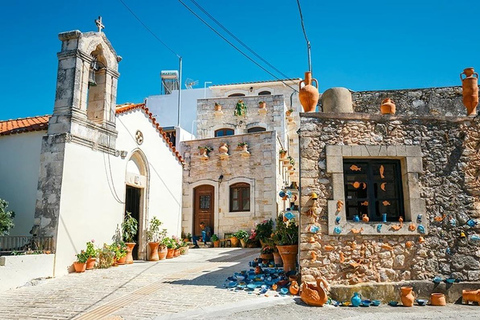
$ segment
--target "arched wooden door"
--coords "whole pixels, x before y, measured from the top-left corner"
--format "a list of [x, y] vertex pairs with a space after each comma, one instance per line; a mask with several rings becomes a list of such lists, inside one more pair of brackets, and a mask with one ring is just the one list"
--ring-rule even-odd
[[203, 222], [210, 228], [212, 235], [214, 232], [214, 187], [210, 185], [202, 185], [194, 188], [194, 216], [193, 235], [201, 236], [201, 232], [200, 223]]

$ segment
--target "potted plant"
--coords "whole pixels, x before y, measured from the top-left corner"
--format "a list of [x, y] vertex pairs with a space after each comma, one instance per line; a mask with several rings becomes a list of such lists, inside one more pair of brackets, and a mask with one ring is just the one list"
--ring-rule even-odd
[[174, 257], [175, 246], [175, 242], [169, 237], [165, 237], [163, 240], [163, 244], [166, 246], [167, 250], [167, 252], [166, 259], [170, 259]]
[[0, 199], [0, 236], [7, 235], [8, 235], [10, 229], [14, 227], [13, 218], [15, 217], [15, 213], [13, 211], [9, 211], [7, 210], [8, 204], [8, 202], [2, 199]]
[[289, 163], [290, 164], [288, 165], [293, 167], [295, 165], [295, 161], [293, 157], [289, 156], [288, 157]]
[[236, 238], [238, 238], [240, 241], [242, 248], [246, 248], [246, 246], [249, 236], [247, 231], [243, 230], [239, 230], [234, 234]]
[[102, 248], [98, 250], [98, 260], [97, 267], [102, 269], [111, 267], [113, 265], [115, 258], [115, 254], [112, 250], [111, 248], [108, 244], [104, 243]]
[[95, 240], [93, 238], [92, 240], [86, 243], [86, 248], [85, 253], [87, 254], [88, 258], [86, 264], [86, 270], [90, 270], [93, 269], [95, 264], [98, 253], [98, 251], [99, 250], [95, 249], [94, 244]]
[[83, 250], [78, 254], [76, 255], [77, 259], [74, 263], [74, 268], [77, 273], [85, 272], [86, 268], [86, 263], [88, 259], [88, 257], [87, 253]]
[[137, 233], [138, 227], [138, 222], [135, 218], [131, 216], [131, 213], [127, 211], [125, 217], [124, 221], [122, 224], [123, 238], [128, 248], [128, 251], [126, 261], [127, 264], [132, 264], [133, 262], [133, 257], [132, 253], [133, 249], [135, 246], [134, 238]]
[[239, 243], [239, 239], [237, 238], [235, 234], [231, 234], [233, 235], [230, 238], [231, 246], [234, 247], [238, 247]]
[[241, 151], [243, 148], [243, 151], [248, 152], [248, 143], [244, 142], [240, 142], [239, 144], [238, 142], [238, 147]]
[[273, 240], [282, 258], [285, 273], [286, 272], [296, 269], [296, 264], [298, 249], [298, 225], [295, 218], [288, 220], [284, 221], [283, 214], [280, 214], [277, 219], [276, 224], [276, 228], [273, 234]]
[[273, 256], [274, 248], [268, 245], [266, 246], [264, 246], [261, 250], [260, 259], [267, 260], [272, 260], [273, 258]]
[[289, 109], [286, 111], [286, 115], [287, 117], [291, 116], [291, 114], [295, 111], [292, 109], [293, 108]]
[[259, 108], [261, 109], [265, 109], [266, 107], [266, 102], [264, 101], [260, 101], [259, 104]]
[[160, 231], [160, 227], [162, 223], [155, 215], [149, 222], [149, 226], [146, 232], [146, 236], [150, 250], [150, 255], [148, 260], [151, 261], [158, 261], [159, 259], [158, 251], [162, 232]]
[[244, 116], [246, 115], [247, 107], [243, 100], [238, 100], [238, 101], [235, 107], [234, 114], [236, 116]]
[[205, 146], [198, 146], [199, 152], [200, 152], [200, 156], [204, 157], [208, 157], [209, 153], [213, 150], [211, 147]]
[[282, 148], [280, 148], [279, 153], [281, 159], [284, 159], [285, 158], [287, 154], [287, 150], [286, 150]]
[[122, 241], [116, 241], [110, 245], [110, 249], [113, 253], [114, 257], [113, 258], [113, 265], [122, 265], [126, 264], [128, 249], [127, 245]]
[[176, 257], [180, 256], [181, 252], [180, 249], [182, 246], [182, 240], [176, 236], [174, 235], [172, 235], [172, 240], [174, 244], [174, 257]]
[[213, 241], [213, 246], [215, 247], [219, 247], [220, 245], [220, 241], [217, 235], [215, 234], [213, 234], [210, 239], [211, 239], [212, 243]]
[[215, 102], [214, 109], [215, 107], [215, 111], [221, 111], [222, 109], [222, 107], [219, 103]]
[[273, 230], [273, 221], [274, 220], [270, 219], [269, 220], [265, 220], [260, 223], [256, 225], [255, 234], [256, 232], [256, 240], [260, 241], [262, 247], [263, 247], [271, 242], [271, 237]]

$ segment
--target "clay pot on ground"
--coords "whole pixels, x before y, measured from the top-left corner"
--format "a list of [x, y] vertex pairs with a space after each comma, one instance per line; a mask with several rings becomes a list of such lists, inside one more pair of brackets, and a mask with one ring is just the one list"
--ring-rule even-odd
[[413, 288], [411, 287], [401, 287], [401, 299], [403, 306], [408, 307], [412, 307], [414, 302], [415, 298], [413, 294]]
[[279, 253], [278, 252], [274, 252], [273, 255], [274, 262], [275, 266], [283, 266], [282, 258], [281, 257]]
[[284, 245], [282, 246], [277, 246], [278, 251], [282, 258], [284, 269], [285, 272], [294, 271], [296, 270], [296, 265], [298, 250], [298, 245]]
[[215, 248], [220, 247], [220, 240], [215, 240], [217, 241], [213, 241], [213, 245]]
[[126, 255], [116, 260], [116, 264], [121, 265], [125, 265], [126, 263], [126, 259], [127, 259]]
[[94, 258], [90, 257], [90, 259], [89, 257], [86, 263], [86, 270], [90, 270], [94, 269], [95, 264], [96, 260], [96, 258]]
[[469, 304], [467, 303], [471, 302], [477, 302], [480, 306], [480, 289], [478, 290], [462, 290], [462, 297], [463, 303]]
[[158, 252], [159, 260], [163, 260], [166, 259], [166, 258], [168, 251], [166, 246], [165, 245], [161, 245], [160, 247], [159, 245]]
[[433, 306], [444, 306], [446, 305], [446, 301], [445, 296], [443, 293], [432, 293], [431, 295], [431, 299], [430, 299], [432, 307]]
[[387, 98], [383, 100], [381, 105], [380, 108], [381, 114], [395, 114], [396, 110], [396, 107], [394, 103], [390, 98]]
[[[479, 99], [478, 96], [478, 75], [473, 68], [467, 68], [460, 74], [460, 78], [462, 81], [462, 87], [463, 103], [467, 110], [467, 115], [475, 114]], [[465, 75], [465, 78], [462, 78], [462, 75]]]
[[148, 243], [150, 250], [150, 254], [148, 260], [151, 261], [158, 261], [159, 259], [158, 251], [159, 243], [157, 242], [150, 242]]
[[178, 249], [174, 249], [174, 257], [177, 257], [181, 255], [181, 252], [179, 248]]
[[86, 263], [76, 262], [74, 262], [73, 265], [76, 273], [78, 273], [85, 272], [86, 268]]
[[313, 283], [303, 282], [300, 289], [300, 299], [308, 305], [315, 306], [323, 306], [328, 300], [327, 292], [328, 284], [324, 279], [317, 279], [315, 284]]
[[298, 284], [297, 281], [293, 280], [290, 285], [289, 290], [290, 294], [295, 295], [297, 295], [299, 291], [299, 289], [300, 289]]
[[168, 248], [167, 251], [166, 259], [170, 259], [174, 257], [175, 249], [173, 248]]
[[125, 243], [127, 247], [127, 253], [126, 260], [126, 264], [133, 264], [133, 257], [132, 253], [134, 248], [136, 244], [137, 243]]
[[236, 237], [232, 236], [230, 239], [231, 245], [233, 247], [238, 247], [239, 241], [240, 240]]
[[[305, 112], [315, 112], [318, 102], [319, 98], [318, 85], [318, 81], [312, 78], [311, 72], [305, 72], [305, 76], [304, 80], [300, 81], [299, 86], [299, 99]], [[311, 85], [315, 81], [316, 86]], [[303, 83], [303, 88], [302, 86]]]

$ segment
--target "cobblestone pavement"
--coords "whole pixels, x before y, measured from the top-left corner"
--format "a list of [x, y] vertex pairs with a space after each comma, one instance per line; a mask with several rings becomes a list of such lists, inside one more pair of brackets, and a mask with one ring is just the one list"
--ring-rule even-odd
[[88, 271], [82, 274], [71, 274], [58, 278], [41, 281], [38, 285], [18, 288], [0, 294], [0, 319], [101, 319], [105, 320], [168, 319], [360, 319], [480, 319], [480, 306], [449, 305], [445, 307], [434, 307], [394, 308], [386, 306], [363, 308], [337, 308], [331, 307], [317, 308], [305, 306], [298, 297], [259, 296], [245, 292], [231, 292], [222, 287], [226, 277], [247, 267], [247, 263], [259, 254], [257, 249], [223, 248], [192, 249], [188, 255], [173, 259], [156, 262], [137, 262], [131, 265], [101, 270]]

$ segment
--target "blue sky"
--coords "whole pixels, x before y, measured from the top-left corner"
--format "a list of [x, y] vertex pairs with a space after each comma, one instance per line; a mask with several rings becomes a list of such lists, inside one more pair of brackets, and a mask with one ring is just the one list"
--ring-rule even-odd
[[[478, 21], [480, 14], [480, 1], [468, 0], [340, 1], [300, 0], [308, 37], [311, 42], [313, 74], [318, 80], [321, 91], [339, 85], [356, 91], [447, 86], [460, 85], [459, 75], [465, 67], [475, 67], [480, 70], [480, 45]], [[160, 93], [160, 70], [178, 69], [178, 58], [151, 35], [132, 15], [119, 0], [93, 0], [45, 1], [17, 0], [0, 2], [0, 38], [2, 42], [0, 53], [0, 94], [3, 102], [0, 111], [0, 120], [52, 113], [55, 94], [57, 60], [56, 55], [60, 48], [58, 33], [77, 29], [83, 32], [96, 30], [94, 19], [101, 14], [106, 27], [104, 31], [119, 55], [124, 57], [119, 66], [120, 75], [117, 102], [142, 102], [145, 97]], [[198, 80], [197, 89], [209, 80], [214, 84], [221, 84], [276, 79], [248, 60], [216, 35], [194, 16], [177, 0], [123, 0], [158, 37], [183, 58], [183, 78]], [[288, 77], [299, 78], [308, 69], [306, 47], [300, 23], [296, 0], [265, 0], [261, 1], [241, 0], [196, 0], [202, 7], [251, 48]], [[200, 14], [200, 10], [189, 0], [182, 1]], [[285, 77], [272, 70], [279, 79]]]

